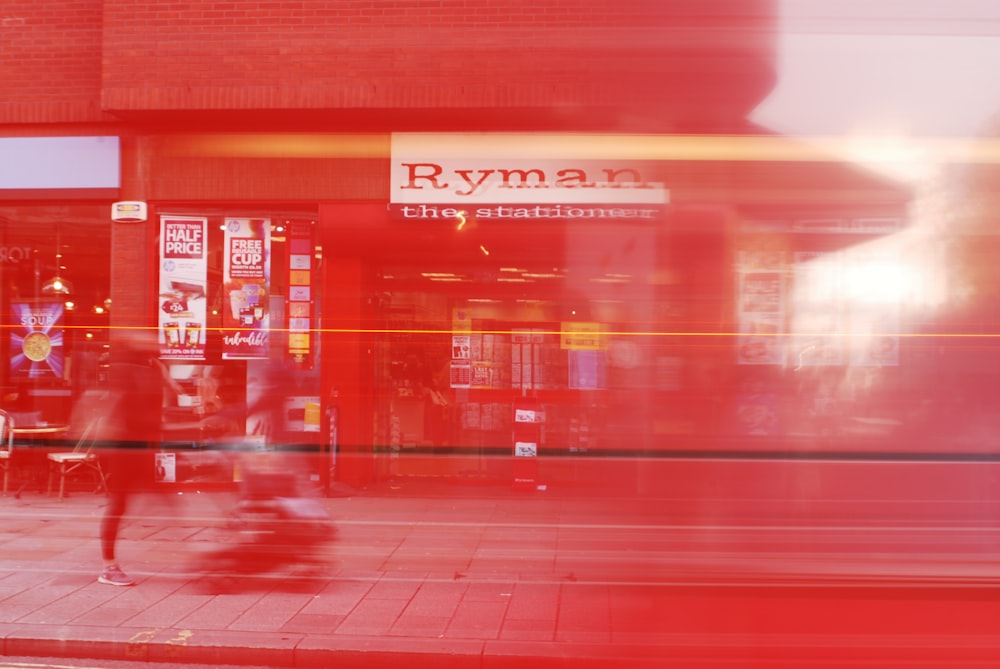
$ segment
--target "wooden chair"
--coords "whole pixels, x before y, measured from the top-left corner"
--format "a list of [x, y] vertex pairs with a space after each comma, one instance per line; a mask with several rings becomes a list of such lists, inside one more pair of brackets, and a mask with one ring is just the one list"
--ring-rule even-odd
[[13, 452], [14, 442], [14, 420], [12, 415], [4, 410], [0, 410], [0, 466], [3, 470], [3, 495], [7, 496], [9, 473]]
[[49, 461], [48, 495], [52, 492], [53, 477], [58, 474], [59, 478], [59, 500], [63, 501], [65, 494], [65, 485], [67, 477], [81, 470], [96, 474], [98, 485], [96, 492], [107, 491], [107, 482], [97, 454], [92, 451], [99, 437], [101, 419], [91, 421], [83, 432], [72, 451], [49, 453], [47, 457]]

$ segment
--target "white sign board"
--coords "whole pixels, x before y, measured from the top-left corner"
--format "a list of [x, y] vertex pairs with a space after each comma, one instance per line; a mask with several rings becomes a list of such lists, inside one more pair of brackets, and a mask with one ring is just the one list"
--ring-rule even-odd
[[[582, 157], [575, 154], [601, 137], [500, 133], [478, 134], [396, 133], [392, 137], [390, 179], [390, 206], [393, 211], [408, 219], [458, 218], [472, 216], [482, 219], [656, 218], [670, 198], [667, 189], [653, 179], [652, 163]], [[555, 155], [546, 146], [553, 143], [566, 146], [567, 142], [578, 150]]]
[[120, 153], [119, 138], [115, 136], [83, 136], [79, 137], [16, 137], [0, 138], [0, 190], [69, 189], [116, 189], [120, 187]]

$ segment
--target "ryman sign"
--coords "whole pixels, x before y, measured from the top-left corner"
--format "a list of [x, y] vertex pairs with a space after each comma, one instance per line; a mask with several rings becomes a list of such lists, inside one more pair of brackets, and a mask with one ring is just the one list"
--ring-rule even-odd
[[[390, 210], [402, 219], [461, 219], [472, 217], [479, 219], [653, 219], [659, 217], [670, 194], [662, 184], [648, 181], [649, 164], [609, 160], [602, 161], [545, 151], [547, 135], [480, 135], [452, 134], [436, 135], [419, 133], [392, 135]], [[587, 137], [580, 137], [580, 141], [585, 152]]]

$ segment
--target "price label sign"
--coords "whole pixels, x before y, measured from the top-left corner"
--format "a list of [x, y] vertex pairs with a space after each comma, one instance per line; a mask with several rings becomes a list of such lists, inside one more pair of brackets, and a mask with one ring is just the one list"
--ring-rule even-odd
[[520, 423], [533, 423], [537, 422], [537, 412], [533, 410], [523, 409], [517, 409], [515, 412], [515, 422]]
[[514, 453], [515, 457], [537, 457], [537, 443], [531, 442], [516, 442], [515, 444]]

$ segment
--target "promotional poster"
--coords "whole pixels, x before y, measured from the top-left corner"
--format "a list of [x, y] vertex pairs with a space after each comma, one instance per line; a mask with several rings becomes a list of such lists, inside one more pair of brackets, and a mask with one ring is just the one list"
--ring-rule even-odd
[[232, 218], [225, 221], [223, 313], [223, 359], [255, 359], [268, 357], [270, 317], [269, 309], [270, 271], [270, 219], [238, 219]]
[[163, 216], [161, 220], [160, 249], [160, 275], [158, 305], [160, 358], [165, 359], [175, 359], [200, 360], [205, 358], [206, 321], [207, 241], [207, 218], [198, 218]]
[[289, 252], [288, 275], [289, 290], [287, 311], [288, 339], [288, 360], [299, 369], [312, 369], [315, 350], [312, 333], [313, 325], [312, 285], [314, 278], [313, 255], [314, 242], [312, 225], [293, 222], [288, 233]]
[[12, 303], [13, 323], [10, 340], [10, 367], [11, 377], [17, 379], [37, 379], [46, 378], [61, 379], [64, 373], [65, 355], [63, 344], [63, 328], [64, 306], [61, 302], [43, 303], [22, 303]]
[[784, 342], [780, 334], [785, 331], [784, 296], [784, 283], [782, 271], [751, 270], [738, 273], [738, 319], [740, 331], [737, 359], [740, 365], [780, 365], [785, 355]]

